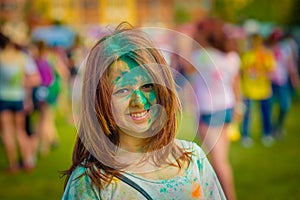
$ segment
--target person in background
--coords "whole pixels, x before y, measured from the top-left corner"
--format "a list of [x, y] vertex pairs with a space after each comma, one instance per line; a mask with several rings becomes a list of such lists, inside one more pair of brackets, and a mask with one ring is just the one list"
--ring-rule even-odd
[[[296, 73], [298, 74], [298, 78], [295, 76], [289, 77], [289, 84], [291, 91], [292, 97], [296, 99], [297, 100], [299, 100], [299, 95], [297, 89], [297, 88], [299, 84], [299, 69], [300, 65], [299, 54], [299, 48], [294, 35], [290, 32], [288, 32], [283, 36], [282, 41], [283, 45], [286, 46], [291, 53], [292, 66], [295, 68], [291, 70], [295, 71], [292, 73]], [[295, 80], [291, 79], [294, 78], [295, 78]]]
[[59, 137], [55, 122], [55, 115], [54, 106], [56, 105], [61, 89], [61, 72], [64, 66], [57, 55], [52, 48], [48, 47], [45, 42], [41, 41], [37, 41], [31, 46], [30, 50], [32, 54], [36, 64], [38, 68], [39, 73], [41, 77], [41, 84], [33, 90], [33, 97], [35, 108], [39, 114], [39, 118], [34, 132], [35, 144], [36, 152], [44, 156], [48, 154], [52, 146], [57, 145], [59, 141]]
[[155, 47], [146, 34], [140, 30], [133, 28], [125, 22], [118, 26], [114, 32], [100, 39], [91, 50], [84, 65], [85, 72], [83, 77], [81, 117], [78, 125], [79, 129], [74, 148], [72, 165], [65, 173], [67, 177], [62, 200], [73, 199], [225, 199], [223, 191], [213, 170], [201, 148], [195, 143], [176, 139], [178, 116], [181, 110], [180, 102], [176, 93], [175, 83], [169, 67], [162, 55]]
[[279, 108], [278, 113], [274, 113], [273, 132], [276, 137], [284, 137], [286, 133], [285, 134], [284, 124], [289, 110], [291, 106], [291, 97], [290, 82], [292, 87], [296, 89], [299, 82], [299, 78], [297, 70], [297, 66], [295, 65], [294, 54], [291, 48], [286, 43], [282, 41], [283, 37], [283, 33], [281, 29], [275, 28], [268, 38], [268, 44], [272, 51], [275, 58], [275, 66], [271, 79], [272, 80], [273, 102], [278, 104]]
[[271, 100], [272, 94], [271, 79], [271, 75], [274, 69], [275, 65], [275, 61], [274, 57], [269, 49], [267, 49], [263, 43], [263, 38], [257, 34], [255, 34], [250, 37], [252, 47], [242, 55], [241, 79], [241, 83], [244, 99], [245, 111], [241, 129], [242, 137], [241, 143], [245, 147], [250, 147], [254, 144], [250, 134], [251, 115], [252, 107], [253, 102], [257, 102], [260, 104], [260, 108], [262, 123], [262, 143], [266, 146], [271, 146], [274, 141], [272, 135], [272, 127], [271, 116], [272, 104]]
[[22, 165], [26, 171], [32, 170], [35, 166], [34, 155], [32, 154], [31, 143], [25, 131], [25, 122], [24, 105], [28, 105], [32, 103], [27, 101], [31, 100], [26, 96], [26, 89], [27, 89], [39, 84], [40, 78], [35, 66], [30, 61], [28, 56], [14, 43], [6, 36], [0, 33], [0, 48], [1, 46], [0, 55], [0, 121], [2, 130], [1, 135], [5, 149], [9, 165], [8, 172], [13, 173], [17, 173], [21, 168], [19, 161], [18, 151], [20, 151], [22, 161]]
[[85, 57], [86, 57], [87, 51], [82, 40], [78, 34], [75, 39], [74, 43], [71, 48], [68, 49], [66, 53], [68, 60], [69, 78], [67, 82], [68, 85], [67, 90], [68, 95], [67, 98], [67, 103], [68, 104], [64, 105], [66, 113], [68, 113], [66, 117], [69, 123], [74, 124], [73, 117], [71, 110], [72, 108], [72, 103], [71, 105], [72, 98], [76, 97], [79, 91], [77, 91], [74, 87], [75, 81], [78, 76], [80, 77], [81, 75], [79, 71], [79, 68]]
[[194, 86], [198, 99], [200, 111], [199, 133], [201, 142], [208, 153], [209, 153], [210, 159], [219, 179], [227, 199], [233, 200], [236, 199], [234, 181], [230, 163], [228, 156], [230, 143], [227, 131], [229, 124], [232, 120], [237, 102], [241, 100], [238, 88], [239, 82], [239, 77], [240, 59], [238, 54], [233, 48], [234, 41], [226, 35], [223, 28], [224, 24], [221, 20], [215, 19], [207, 19], [209, 20], [198, 23], [194, 39], [200, 44], [199, 48], [195, 48], [192, 54], [193, 65], [199, 70], [199, 74], [196, 74], [194, 80]]

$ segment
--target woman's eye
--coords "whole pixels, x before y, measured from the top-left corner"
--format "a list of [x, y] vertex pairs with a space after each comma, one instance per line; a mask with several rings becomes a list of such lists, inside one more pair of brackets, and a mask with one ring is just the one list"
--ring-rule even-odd
[[113, 93], [117, 95], [126, 94], [129, 90], [125, 88], [121, 88], [123, 89], [120, 89]]
[[152, 83], [148, 84], [146, 84], [142, 86], [142, 90], [145, 92], [149, 92], [152, 91], [153, 87], [154, 87]]

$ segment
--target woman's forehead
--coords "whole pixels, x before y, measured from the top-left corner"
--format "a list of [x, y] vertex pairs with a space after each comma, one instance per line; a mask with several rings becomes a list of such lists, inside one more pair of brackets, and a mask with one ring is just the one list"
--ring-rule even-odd
[[149, 75], [145, 69], [144, 69], [136, 63], [135, 64], [126, 62], [120, 59], [114, 62], [110, 65], [109, 76], [110, 81], [112, 84], [116, 84], [121, 79], [122, 82], [132, 82], [129, 80], [139, 78], [140, 80], [144, 82], [148, 82], [151, 80]]
[[125, 62], [119, 59], [119, 60], [114, 61], [109, 67], [109, 74], [110, 76], [115, 74], [119, 74], [121, 72], [129, 72], [130, 70], [130, 69], [129, 65]]
[[109, 76], [110, 81], [112, 84], [116, 84], [118, 80], [122, 77], [123, 74], [130, 71], [130, 69], [127, 63], [121, 60], [115, 60], [109, 67]]

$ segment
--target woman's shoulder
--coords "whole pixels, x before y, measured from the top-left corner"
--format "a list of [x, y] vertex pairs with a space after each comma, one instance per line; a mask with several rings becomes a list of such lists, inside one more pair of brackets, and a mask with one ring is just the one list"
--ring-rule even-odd
[[193, 153], [191, 154], [198, 157], [202, 157], [205, 158], [206, 156], [206, 155], [203, 150], [197, 143], [190, 141], [183, 140], [177, 139], [176, 138], [175, 142], [178, 146], [184, 149], [184, 150]]
[[74, 168], [74, 169], [70, 175], [70, 179], [73, 178], [74, 178], [85, 175], [86, 171], [86, 168], [82, 166], [78, 166]]
[[180, 147], [186, 149], [190, 148], [194, 145], [196, 144], [194, 142], [180, 139], [175, 139], [175, 143]]
[[86, 173], [86, 169], [82, 166], [77, 166], [72, 172], [69, 179], [62, 198], [63, 200], [72, 199], [87, 199], [85, 198], [92, 199], [97, 199], [98, 195], [95, 188], [93, 186], [91, 181], [89, 177]]
[[86, 172], [87, 169], [85, 167], [81, 166], [77, 166], [72, 172], [70, 176], [69, 181], [70, 186], [76, 185], [80, 185], [79, 184], [84, 182], [85, 183], [91, 182], [89, 177]]

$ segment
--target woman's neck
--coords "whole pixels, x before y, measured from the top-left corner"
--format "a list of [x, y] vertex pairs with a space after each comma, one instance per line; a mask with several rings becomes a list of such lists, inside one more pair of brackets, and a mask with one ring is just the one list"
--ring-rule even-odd
[[122, 132], [121, 134], [120, 132], [120, 148], [122, 148], [124, 150], [132, 152], [141, 153], [143, 152], [143, 147], [145, 144], [145, 138], [138, 138], [130, 135], [126, 133]]

